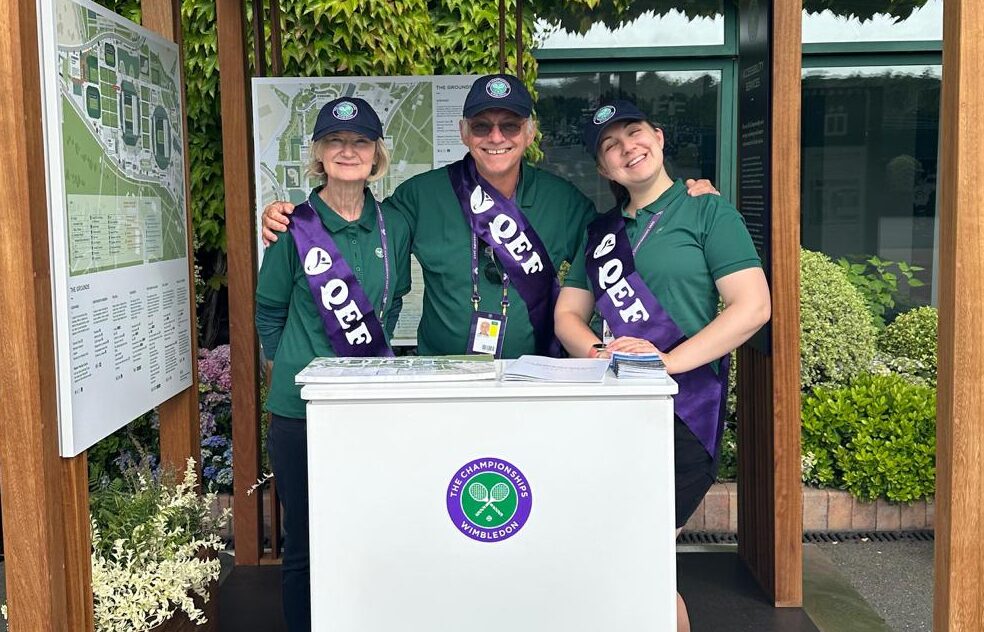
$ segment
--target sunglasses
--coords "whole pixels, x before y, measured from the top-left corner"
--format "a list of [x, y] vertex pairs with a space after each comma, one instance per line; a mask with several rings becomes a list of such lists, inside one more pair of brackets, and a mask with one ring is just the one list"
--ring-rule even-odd
[[478, 121], [469, 121], [468, 128], [470, 133], [474, 136], [483, 138], [489, 136], [496, 127], [504, 137], [516, 137], [522, 130], [524, 121], [507, 121], [499, 123], [493, 123], [486, 121], [480, 120]]
[[484, 249], [484, 253], [490, 260], [483, 266], [483, 273], [487, 281], [496, 285], [501, 285], [503, 281], [502, 275], [498, 268], [497, 262], [493, 256], [491, 247], [487, 247]]

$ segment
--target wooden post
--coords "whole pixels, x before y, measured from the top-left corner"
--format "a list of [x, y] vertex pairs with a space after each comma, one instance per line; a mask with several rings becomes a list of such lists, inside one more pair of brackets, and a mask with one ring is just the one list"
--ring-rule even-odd
[[261, 554], [262, 526], [261, 494], [246, 495], [247, 490], [260, 476], [260, 455], [258, 378], [259, 354], [254, 322], [254, 296], [256, 281], [256, 265], [251, 138], [249, 122], [251, 117], [250, 86], [248, 81], [244, 8], [240, 0], [217, 0], [217, 21], [223, 143], [223, 170], [225, 185], [226, 217], [229, 271], [230, 340], [231, 344], [234, 477], [234, 531], [237, 565], [257, 565]]
[[984, 508], [980, 497], [984, 484], [984, 434], [980, 415], [984, 407], [984, 337], [984, 180], [980, 179], [984, 163], [980, 145], [984, 140], [984, 86], [979, 67], [984, 51], [984, 17], [976, 0], [947, 0], [944, 7], [944, 38], [940, 152], [939, 293], [936, 534], [934, 620], [933, 629], [939, 632], [967, 632], [984, 630], [984, 603], [981, 599], [980, 579], [984, 573], [984, 551], [979, 540], [984, 520]]
[[776, 606], [800, 606], [802, 602], [802, 498], [800, 474], [799, 272], [800, 212], [801, 41], [802, 1], [795, 0], [771, 3], [771, 30], [766, 79], [772, 83], [765, 122], [768, 151], [765, 174], [768, 225], [766, 231], [769, 253], [765, 260], [773, 301], [769, 353], [745, 344], [738, 354], [739, 413], [738, 526], [739, 554]]
[[2, 231], [0, 254], [0, 338], [5, 342], [6, 365], [0, 376], [0, 392], [5, 412], [0, 417], [0, 483], [2, 487], [6, 578], [11, 630], [36, 632], [93, 631], [90, 552], [85, 453], [71, 459], [59, 458], [58, 429], [47, 208], [36, 1], [0, 2], [0, 76], [5, 77], [5, 88], [0, 94], [0, 169], [4, 174], [6, 202], [0, 206], [0, 223], [13, 229]]
[[[187, 458], [194, 458], [199, 478], [201, 481], [201, 436], [199, 414], [197, 354], [198, 356], [195, 290], [193, 283], [189, 283], [189, 310], [191, 339], [192, 386], [159, 405], [161, 463], [172, 468], [179, 474], [184, 471]], [[184, 61], [182, 28], [180, 16], [180, 0], [141, 0], [142, 26], [177, 44], [179, 52], [179, 64], [183, 67]], [[190, 158], [188, 148], [187, 110], [184, 85], [182, 85], [181, 104], [183, 130], [184, 135], [185, 199], [189, 200], [186, 219], [186, 227], [188, 262], [188, 279], [194, 279], [193, 223], [190, 201]]]

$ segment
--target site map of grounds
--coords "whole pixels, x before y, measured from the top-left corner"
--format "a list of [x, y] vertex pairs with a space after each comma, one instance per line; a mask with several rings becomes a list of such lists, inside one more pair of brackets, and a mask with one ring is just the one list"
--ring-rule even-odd
[[112, 18], [69, 0], [56, 0], [57, 58], [63, 117], [65, 185], [70, 272], [71, 276], [187, 256], [183, 147], [180, 134], [182, 118], [177, 50], [152, 40]]
[[88, 0], [43, 0], [41, 6], [42, 52], [46, 151], [49, 165], [51, 250], [57, 363], [60, 446], [62, 456], [74, 456], [192, 384], [191, 282], [189, 276], [184, 128], [180, 58], [178, 46]]

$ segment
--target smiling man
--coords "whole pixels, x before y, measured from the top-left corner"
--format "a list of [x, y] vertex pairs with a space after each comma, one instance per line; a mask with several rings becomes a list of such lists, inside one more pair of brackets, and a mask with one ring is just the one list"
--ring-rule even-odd
[[534, 102], [525, 86], [513, 75], [497, 74], [479, 78], [467, 94], [459, 134], [469, 153], [456, 163], [414, 177], [398, 187], [387, 202], [405, 214], [411, 226], [413, 251], [423, 270], [425, 288], [422, 317], [418, 333], [419, 354], [432, 355], [490, 352], [507, 359], [528, 353], [556, 354], [553, 332], [553, 308], [557, 293], [556, 271], [563, 261], [573, 261], [583, 229], [595, 215], [594, 205], [569, 182], [522, 162], [525, 151], [535, 139], [536, 125], [531, 116]]

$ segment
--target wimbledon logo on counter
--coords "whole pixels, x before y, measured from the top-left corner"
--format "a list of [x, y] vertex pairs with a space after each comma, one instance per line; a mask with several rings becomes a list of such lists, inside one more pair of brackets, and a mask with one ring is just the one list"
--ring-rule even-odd
[[520, 470], [508, 462], [498, 458], [480, 458], [467, 463], [456, 472], [448, 486], [446, 500], [449, 516], [457, 529], [472, 539], [482, 542], [499, 542], [514, 535], [527, 523], [532, 507], [532, 493], [529, 483]]

